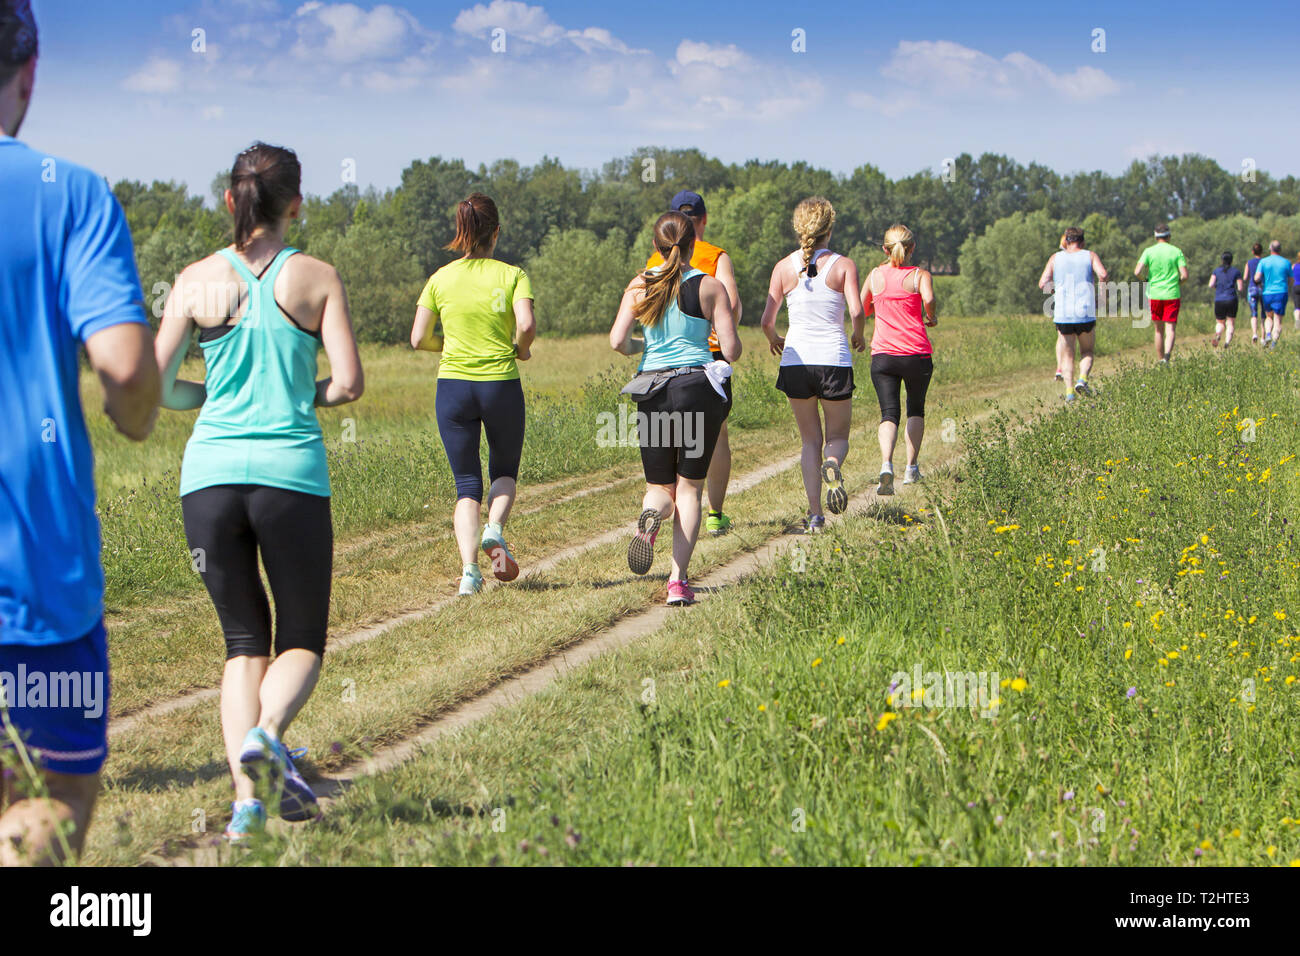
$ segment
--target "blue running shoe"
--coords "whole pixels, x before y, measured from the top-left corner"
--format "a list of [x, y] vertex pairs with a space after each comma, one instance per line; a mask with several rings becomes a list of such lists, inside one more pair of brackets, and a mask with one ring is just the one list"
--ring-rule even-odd
[[305, 780], [294, 766], [293, 759], [305, 754], [305, 748], [291, 752], [260, 727], [253, 727], [246, 736], [240, 755], [241, 769], [256, 783], [266, 780], [270, 782], [272, 798], [278, 797], [280, 816], [287, 821], [298, 822], [314, 818], [319, 812], [315, 795]]
[[232, 818], [225, 830], [225, 836], [230, 843], [242, 843], [248, 836], [264, 832], [267, 816], [264, 806], [260, 800], [248, 799], [232, 803]]
[[459, 596], [468, 596], [480, 593], [483, 589], [483, 578], [481, 572], [476, 564], [466, 564], [464, 568], [458, 591]]

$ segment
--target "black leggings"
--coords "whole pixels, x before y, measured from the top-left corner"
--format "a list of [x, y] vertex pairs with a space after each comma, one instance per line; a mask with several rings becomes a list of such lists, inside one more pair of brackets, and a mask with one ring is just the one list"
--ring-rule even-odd
[[193, 560], [214, 603], [225, 637], [228, 659], [243, 656], [270, 656], [273, 641], [270, 609], [258, 568], [259, 549], [275, 603], [275, 650], [304, 649], [323, 655], [327, 633], [332, 574], [332, 523], [329, 497], [257, 485], [215, 485], [186, 494], [182, 499], [185, 533]]
[[705, 479], [723, 425], [729, 413], [729, 402], [717, 393], [704, 371], [694, 371], [673, 377], [656, 393], [638, 404], [637, 426], [645, 479], [649, 484], [674, 485], [679, 477], [695, 480]]
[[482, 467], [480, 457], [480, 435], [485, 430], [489, 449], [489, 482], [504, 477], [517, 480], [525, 432], [525, 405], [521, 380], [476, 381], [440, 378], [437, 384], [435, 407], [439, 431], [454, 477], [458, 499], [469, 498], [482, 502], [483, 493]]
[[907, 417], [925, 417], [925, 399], [933, 370], [933, 363], [930, 355], [894, 355], [879, 353], [872, 356], [870, 371], [881, 409], [881, 420], [899, 424], [901, 408], [900, 396], [901, 388], [905, 383]]

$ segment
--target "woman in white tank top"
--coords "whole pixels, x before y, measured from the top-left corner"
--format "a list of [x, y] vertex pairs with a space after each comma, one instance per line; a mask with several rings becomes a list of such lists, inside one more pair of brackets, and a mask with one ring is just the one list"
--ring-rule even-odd
[[[852, 348], [865, 351], [865, 317], [859, 298], [845, 291], [857, 289], [857, 268], [851, 259], [831, 252], [828, 248], [836, 213], [830, 203], [820, 196], [803, 200], [794, 212], [793, 225], [801, 247], [774, 266], [761, 325], [773, 353], [782, 356], [776, 387], [787, 395], [802, 437], [801, 467], [810, 510], [803, 526], [809, 534], [824, 527], [821, 499], [822, 482], [827, 482], [826, 509], [837, 515], [848, 507], [841, 470], [848, 448], [854, 385], [850, 342], [845, 333], [844, 312], [846, 304], [853, 323]], [[783, 300], [787, 308], [789, 327], [785, 338], [776, 334], [775, 321]]]

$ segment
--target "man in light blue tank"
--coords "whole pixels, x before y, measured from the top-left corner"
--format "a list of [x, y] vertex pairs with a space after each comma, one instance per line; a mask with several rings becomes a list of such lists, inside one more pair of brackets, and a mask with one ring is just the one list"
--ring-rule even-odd
[[[1058, 333], [1056, 346], [1058, 377], [1066, 382], [1065, 401], [1073, 401], [1077, 395], [1089, 395], [1088, 377], [1092, 369], [1095, 341], [1097, 283], [1106, 281], [1107, 272], [1096, 253], [1086, 249], [1084, 230], [1070, 226], [1064, 233], [1060, 250], [1049, 259], [1040, 278], [1039, 287], [1045, 291], [1052, 285], [1053, 319]], [[1071, 386], [1075, 363], [1075, 345], [1077, 341], [1079, 352], [1079, 372], [1077, 381]]]
[[120, 206], [102, 179], [82, 167], [37, 152], [15, 139], [33, 92], [38, 33], [28, 0], [0, 0], [0, 234], [0, 405], [8, 428], [0, 450], [0, 687], [11, 720], [43, 776], [46, 800], [31, 794], [35, 782], [19, 778], [5, 783], [0, 831], [0, 865], [50, 862], [80, 850], [90, 818], [107, 749], [108, 665], [91, 445], [79, 397], [78, 351], [83, 344], [104, 391], [106, 413], [123, 435], [142, 441], [152, 429], [159, 401], [159, 381], [128, 229]]

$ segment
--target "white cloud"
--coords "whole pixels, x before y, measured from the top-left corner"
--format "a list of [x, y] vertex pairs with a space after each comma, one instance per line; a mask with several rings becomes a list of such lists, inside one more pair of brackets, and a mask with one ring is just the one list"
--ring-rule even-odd
[[414, 16], [404, 9], [385, 4], [378, 5], [368, 12], [351, 3], [327, 4], [314, 0], [299, 6], [294, 15], [297, 38], [290, 51], [298, 59], [313, 60], [323, 59], [336, 64], [349, 64], [377, 60], [393, 60], [409, 52], [413, 46], [433, 38], [420, 25]]
[[452, 25], [455, 32], [478, 39], [488, 39], [496, 29], [504, 29], [508, 52], [512, 41], [523, 44], [526, 48], [533, 45], [550, 47], [567, 42], [585, 53], [609, 52], [623, 54], [643, 53], [647, 51], [632, 49], [604, 28], [568, 29], [555, 22], [542, 6], [531, 6], [518, 0], [493, 0], [488, 4], [479, 4], [460, 11]]
[[743, 69], [752, 67], [753, 61], [750, 57], [733, 44], [723, 46], [688, 40], [683, 40], [679, 45], [671, 65], [674, 72], [679, 72], [696, 65], [711, 67], [723, 70], [734, 69]]
[[949, 41], [901, 41], [888, 62], [880, 70], [885, 78], [904, 85], [927, 87], [936, 94], [952, 96], [991, 96], [1009, 99], [1019, 98], [1036, 88], [1045, 88], [1074, 100], [1089, 100], [1114, 94], [1120, 90], [1119, 84], [1102, 70], [1089, 66], [1067, 73], [1057, 73], [1044, 64], [1020, 52], [1012, 52], [1000, 60], [983, 52]]
[[122, 84], [125, 89], [133, 92], [158, 94], [173, 92], [180, 88], [182, 68], [178, 61], [160, 57], [153, 57], [145, 65], [125, 79]]

